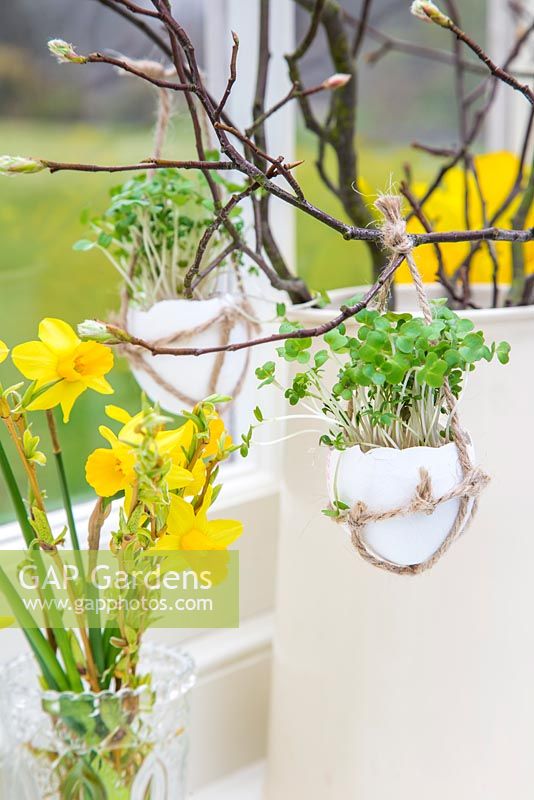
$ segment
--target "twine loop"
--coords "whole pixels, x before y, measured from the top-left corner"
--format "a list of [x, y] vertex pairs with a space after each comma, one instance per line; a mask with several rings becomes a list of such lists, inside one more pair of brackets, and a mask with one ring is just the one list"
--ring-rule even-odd
[[[457, 402], [446, 380], [443, 391], [446, 407], [450, 415], [450, 423], [463, 477], [451, 490], [435, 498], [430, 473], [424, 467], [419, 470], [419, 482], [412, 497], [405, 505], [382, 512], [374, 512], [362, 501], [358, 501], [347, 511], [334, 518], [336, 522], [348, 526], [353, 546], [362, 557], [374, 566], [392, 573], [402, 575], [419, 574], [433, 567], [447, 551], [455, 540], [468, 526], [476, 514], [479, 496], [491, 478], [479, 467], [473, 464], [469, 453], [470, 440], [460, 423], [457, 411]], [[439, 506], [454, 499], [459, 500], [458, 512], [450, 530], [439, 548], [425, 561], [418, 564], [402, 566], [375, 556], [367, 546], [364, 539], [365, 528], [369, 524], [420, 513], [431, 516]], [[406, 222], [402, 214], [402, 202], [400, 197], [393, 195], [381, 195], [374, 204], [383, 216], [382, 242], [396, 260], [400, 255], [406, 260], [413, 280], [420, 309], [427, 325], [432, 322], [432, 312], [422, 279], [413, 256], [414, 243], [406, 228]], [[377, 296], [377, 305], [379, 309], [387, 307], [388, 282]]]

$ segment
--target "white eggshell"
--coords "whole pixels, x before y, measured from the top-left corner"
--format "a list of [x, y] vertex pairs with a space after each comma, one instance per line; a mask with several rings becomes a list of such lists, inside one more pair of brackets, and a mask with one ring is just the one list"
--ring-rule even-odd
[[[224, 296], [201, 301], [181, 299], [159, 301], [146, 312], [135, 308], [129, 309], [127, 322], [129, 333], [151, 342], [177, 334], [185, 333], [209, 321], [215, 320], [208, 330], [176, 342], [172, 346], [196, 347], [203, 348], [222, 344], [223, 328], [217, 318], [225, 308], [235, 306], [238, 301], [230, 296]], [[144, 354], [144, 358], [163, 380], [196, 401], [203, 399], [211, 393], [210, 380], [215, 364], [216, 354], [197, 356], [173, 356]], [[175, 397], [142, 369], [133, 365], [132, 370], [139, 385], [153, 401], [158, 401], [163, 408], [174, 413], [180, 413], [187, 404]], [[225, 354], [224, 362], [216, 387], [217, 393], [232, 396], [246, 364], [247, 350]], [[248, 339], [246, 320], [240, 318], [235, 321], [230, 336], [230, 344]]]
[[[331, 501], [337, 499], [351, 507], [358, 501], [364, 502], [370, 511], [382, 512], [407, 505], [414, 496], [420, 480], [420, 469], [425, 468], [431, 477], [433, 497], [443, 496], [462, 480], [462, 472], [455, 443], [450, 443], [439, 448], [425, 447], [414, 447], [401, 450], [393, 448], [376, 448], [363, 453], [358, 445], [344, 451], [332, 450], [328, 464], [328, 489]], [[455, 498], [439, 505], [432, 514], [419, 513], [368, 524], [363, 533], [364, 541], [371, 551], [379, 557], [402, 566], [418, 564], [427, 560], [441, 545], [451, 529], [459, 509], [460, 500]], [[470, 446], [470, 455], [474, 460], [474, 450]]]

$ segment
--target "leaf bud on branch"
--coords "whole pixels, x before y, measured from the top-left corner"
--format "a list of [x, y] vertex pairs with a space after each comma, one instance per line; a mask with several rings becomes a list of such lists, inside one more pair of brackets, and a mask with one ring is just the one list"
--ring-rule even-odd
[[47, 168], [47, 163], [41, 160], [18, 156], [4, 155], [0, 157], [0, 175], [6, 175], [10, 176], [20, 174], [30, 174], [42, 171]]
[[83, 64], [87, 63], [87, 58], [78, 54], [74, 49], [73, 45], [61, 39], [53, 39], [48, 42], [48, 48], [51, 54], [56, 57], [58, 63], [76, 63]]
[[85, 341], [89, 340], [109, 345], [127, 343], [131, 341], [131, 338], [127, 332], [115, 325], [97, 320], [85, 320], [77, 326], [77, 331], [80, 338]]
[[452, 24], [451, 19], [444, 14], [431, 0], [414, 0], [411, 7], [411, 13], [418, 18], [426, 22], [435, 23], [445, 28], [450, 28]]
[[352, 77], [350, 74], [342, 73], [336, 73], [324, 81], [321, 85], [322, 88], [326, 90], [336, 90], [342, 88], [350, 81]]

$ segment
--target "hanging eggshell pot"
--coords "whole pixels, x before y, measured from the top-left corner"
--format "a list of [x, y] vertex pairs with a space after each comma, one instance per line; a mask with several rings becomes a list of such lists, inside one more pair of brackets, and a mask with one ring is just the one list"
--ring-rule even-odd
[[[251, 320], [251, 309], [242, 298], [230, 294], [203, 300], [173, 299], [157, 302], [147, 312], [130, 306], [127, 318], [128, 333], [158, 346], [204, 348], [240, 342], [250, 338], [256, 326]], [[167, 412], [178, 413], [214, 393], [235, 397], [241, 389], [248, 370], [250, 349], [194, 356], [153, 355], [138, 348], [128, 348], [128, 355], [134, 376], [142, 389], [153, 402], [158, 402]]]
[[[332, 450], [328, 459], [327, 476], [330, 501], [343, 503], [350, 509], [362, 509], [373, 516], [383, 515], [401, 508], [407, 508], [421, 496], [422, 474], [427, 477], [427, 487], [434, 499], [445, 496], [461, 483], [463, 476], [456, 445], [452, 442], [439, 447], [420, 446], [403, 449], [377, 447], [364, 452], [358, 445], [342, 451]], [[361, 537], [367, 550], [381, 560], [400, 566], [423, 564], [436, 553], [447, 538], [459, 514], [461, 501], [458, 496], [441, 503], [429, 502], [424, 510], [398, 515], [378, 521], [369, 521], [361, 528]], [[466, 527], [475, 500], [470, 498], [461, 525], [460, 533]], [[342, 525], [350, 535], [350, 525], [345, 521]], [[474, 449], [469, 445], [469, 455], [474, 461]]]

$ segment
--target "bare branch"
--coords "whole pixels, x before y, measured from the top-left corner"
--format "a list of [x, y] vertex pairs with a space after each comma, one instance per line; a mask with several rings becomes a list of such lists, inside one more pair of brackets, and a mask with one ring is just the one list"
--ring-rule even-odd
[[223, 171], [235, 169], [235, 165], [229, 161], [196, 161], [192, 160], [178, 161], [163, 159], [154, 160], [150, 158], [137, 164], [125, 165], [113, 165], [109, 166], [90, 164], [62, 162], [40, 159], [43, 164], [53, 173], [61, 171], [90, 172], [90, 173], [103, 172], [111, 173], [155, 169], [165, 169], [169, 168], [188, 169], [193, 169]]
[[186, 92], [196, 92], [196, 86], [191, 83], [178, 83], [166, 80], [150, 74], [135, 67], [133, 63], [126, 59], [118, 59], [98, 53], [94, 53], [87, 56], [87, 63], [102, 63], [114, 66], [146, 81], [160, 88]]
[[362, 10], [360, 16], [359, 25], [357, 29], [352, 48], [352, 58], [357, 58], [364, 40], [367, 29], [368, 22], [371, 10], [373, 0], [363, 0], [362, 5]]
[[214, 113], [214, 118], [218, 121], [229, 97], [237, 77], [237, 59], [239, 48], [239, 39], [236, 33], [232, 31], [233, 43], [230, 67], [230, 76], [225, 91], [221, 100]]

